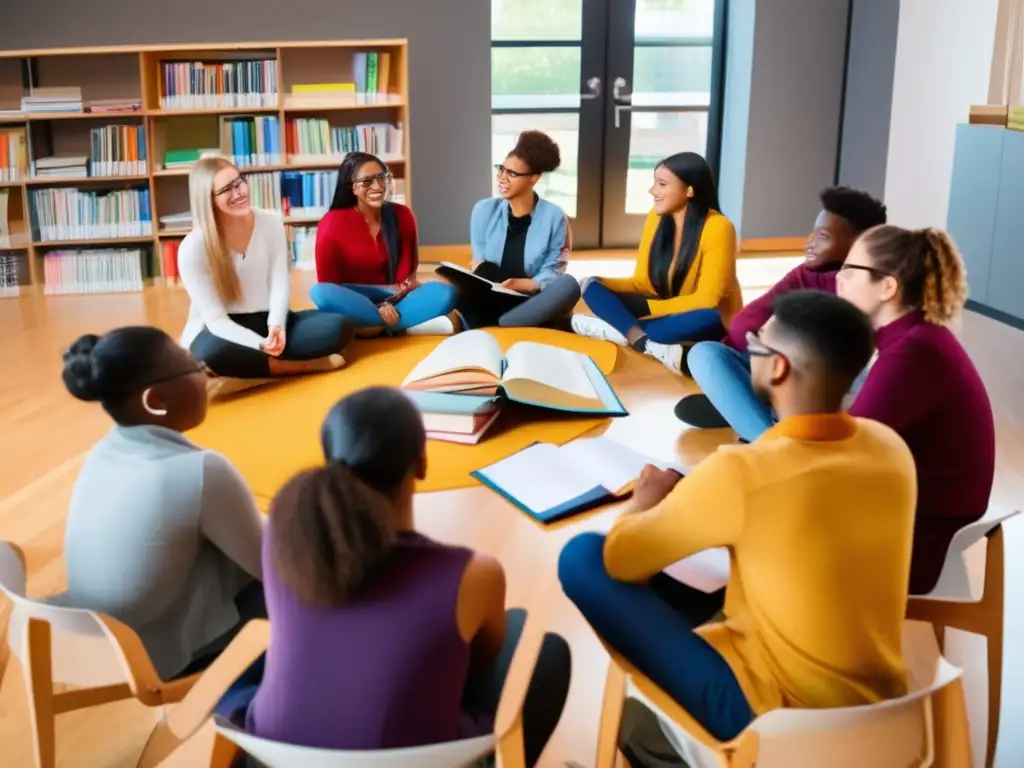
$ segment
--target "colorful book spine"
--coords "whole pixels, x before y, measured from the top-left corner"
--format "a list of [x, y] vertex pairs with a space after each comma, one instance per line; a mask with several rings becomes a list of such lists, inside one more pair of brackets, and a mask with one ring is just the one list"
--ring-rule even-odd
[[135, 125], [116, 124], [96, 127], [90, 130], [90, 176], [99, 177], [107, 177], [131, 175], [146, 175], [148, 167], [145, 125]]
[[228, 61], [163, 61], [162, 66], [160, 105], [162, 109], [215, 109], [220, 108], [273, 107], [277, 106], [278, 81], [276, 60], [272, 59]]
[[149, 188], [98, 191], [70, 188], [32, 189], [31, 196], [36, 222], [36, 236], [46, 242], [66, 240], [97, 239], [147, 236], [152, 234], [152, 218]]
[[49, 251], [44, 255], [44, 293], [51, 294], [100, 293], [139, 291], [143, 289], [145, 276], [143, 267], [144, 251], [140, 249], [83, 249], [83, 250]]

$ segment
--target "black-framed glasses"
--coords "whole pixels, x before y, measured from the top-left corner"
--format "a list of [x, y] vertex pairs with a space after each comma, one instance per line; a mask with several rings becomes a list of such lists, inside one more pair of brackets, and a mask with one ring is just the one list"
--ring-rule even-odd
[[871, 274], [877, 278], [886, 277], [895, 277], [891, 273], [877, 268], [866, 265], [845, 263], [840, 268], [840, 272], [855, 270], [865, 271]]
[[530, 172], [520, 172], [512, 170], [499, 163], [500, 164], [495, 164], [494, 168], [499, 176], [506, 176], [509, 178], [514, 179], [532, 175]]
[[243, 185], [248, 184], [245, 176], [240, 174], [231, 182], [213, 193], [213, 197], [218, 197], [236, 190]]
[[364, 189], [369, 189], [373, 187], [375, 183], [379, 183], [382, 188], [386, 189], [394, 177], [390, 172], [385, 172], [380, 174], [352, 179], [353, 186], [359, 186]]
[[193, 358], [194, 365], [188, 369], [169, 376], [164, 377], [148, 384], [145, 388], [148, 389], [156, 385], [172, 381], [199, 373], [211, 378], [216, 376], [215, 372], [203, 361], [197, 358]]
[[776, 355], [785, 355], [782, 352], [766, 345], [761, 341], [759, 335], [753, 331], [748, 331], [745, 337], [747, 345], [747, 350], [750, 355], [761, 357], [770, 357]]

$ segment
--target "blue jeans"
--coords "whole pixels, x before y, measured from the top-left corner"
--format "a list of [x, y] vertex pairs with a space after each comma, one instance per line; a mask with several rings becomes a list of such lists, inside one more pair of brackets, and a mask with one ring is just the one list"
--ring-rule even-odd
[[[743, 440], [752, 442], [778, 421], [772, 409], [755, 394], [751, 382], [750, 355], [746, 352], [742, 352], [719, 342], [701, 342], [688, 351], [687, 362], [691, 376], [714, 407]], [[858, 376], [851, 387], [849, 397], [855, 396], [870, 370], [866, 368]]]
[[[318, 283], [310, 290], [310, 298], [319, 309], [347, 317], [359, 327], [385, 327], [378, 311], [378, 305], [394, 293], [390, 287], [370, 285], [341, 285], [329, 283]], [[447, 315], [454, 309], [457, 297], [456, 289], [448, 283], [434, 281], [421, 284], [397, 303], [395, 307], [399, 315], [399, 323], [389, 328], [390, 332], [401, 332], [434, 318]]]
[[[559, 555], [558, 572], [563, 590], [603, 640], [658, 685], [718, 740], [728, 740], [736, 737], [755, 717], [733, 672], [722, 656], [692, 629], [710, 617], [715, 604], [721, 605], [722, 593], [709, 596], [682, 585], [661, 573], [645, 585], [617, 581], [607, 573], [603, 560], [604, 535], [594, 533], [584, 533], [570, 540]], [[681, 601], [677, 596], [688, 591], [693, 594]]]
[[672, 344], [722, 338], [726, 333], [718, 309], [699, 309], [677, 314], [639, 320], [650, 312], [647, 298], [639, 294], [617, 294], [597, 280], [591, 280], [585, 285], [582, 295], [587, 305], [595, 315], [611, 325], [624, 337], [635, 327], [641, 328], [649, 339], [657, 343]]

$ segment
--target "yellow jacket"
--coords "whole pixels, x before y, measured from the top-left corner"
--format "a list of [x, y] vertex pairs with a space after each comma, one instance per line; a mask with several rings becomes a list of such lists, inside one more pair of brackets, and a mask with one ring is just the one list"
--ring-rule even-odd
[[697, 254], [677, 296], [669, 299], [659, 299], [649, 276], [650, 251], [661, 216], [652, 210], [647, 216], [641, 237], [633, 278], [601, 278], [600, 282], [616, 293], [637, 293], [648, 297], [651, 317], [683, 313], [699, 309], [718, 309], [726, 326], [743, 305], [742, 295], [736, 274], [737, 241], [735, 229], [727, 217], [716, 211], [710, 212], [703, 228]]
[[611, 577], [628, 582], [645, 581], [668, 566], [696, 552], [713, 547], [728, 547], [731, 565], [723, 622], [701, 626], [697, 631], [729, 664], [756, 715], [780, 707], [820, 708], [861, 705], [906, 694], [907, 678], [901, 642], [907, 600], [917, 484], [914, 461], [907, 446], [893, 430], [877, 422], [838, 414], [796, 416], [782, 420], [749, 446], [724, 446], [699, 464], [654, 508], [621, 516], [605, 540], [604, 563]]

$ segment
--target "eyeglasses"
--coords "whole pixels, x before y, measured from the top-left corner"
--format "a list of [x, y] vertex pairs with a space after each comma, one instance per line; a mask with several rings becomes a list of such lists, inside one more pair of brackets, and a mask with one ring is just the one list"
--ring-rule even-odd
[[776, 355], [785, 355], [780, 351], [765, 345], [761, 341], [758, 334], [753, 331], [748, 331], [745, 337], [747, 345], [747, 350], [750, 355], [760, 357], [770, 357]]
[[196, 358], [192, 359], [193, 366], [186, 370], [157, 380], [150, 383], [146, 386], [147, 389], [157, 385], [189, 376], [199, 373], [211, 378], [216, 376], [215, 372], [204, 362]]
[[844, 263], [840, 268], [840, 272], [843, 272], [853, 270], [859, 270], [868, 272], [878, 278], [885, 277], [894, 277], [891, 273], [877, 268], [866, 265]]
[[499, 176], [506, 176], [509, 178], [514, 179], [532, 175], [530, 172], [519, 172], [510, 169], [501, 164], [495, 164], [495, 168]]
[[394, 177], [389, 171], [371, 176], [357, 178], [352, 180], [353, 186], [359, 186], [363, 189], [370, 189], [375, 183], [379, 182], [380, 186], [386, 189]]
[[243, 175], [240, 175], [231, 182], [213, 193], [213, 197], [218, 197], [231, 192], [248, 183]]

